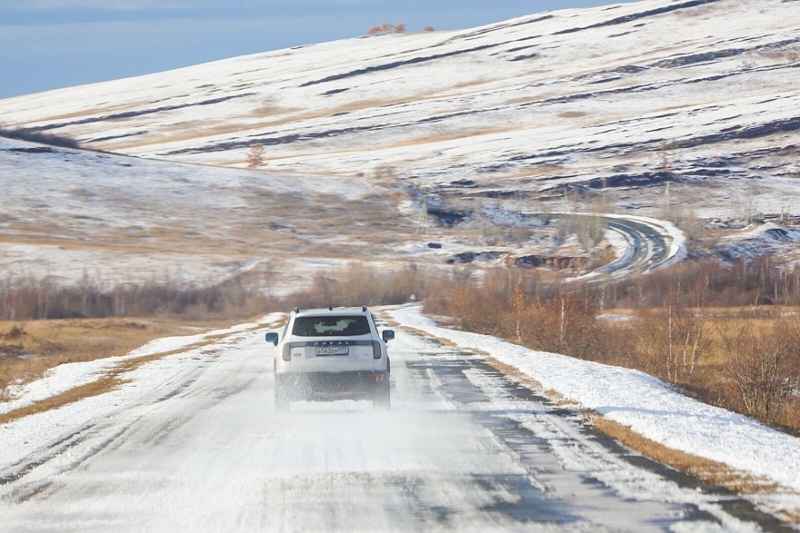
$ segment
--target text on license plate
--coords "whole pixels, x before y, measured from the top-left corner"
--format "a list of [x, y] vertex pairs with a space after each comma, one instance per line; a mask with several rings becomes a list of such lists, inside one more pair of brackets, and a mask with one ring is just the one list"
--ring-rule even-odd
[[324, 347], [316, 347], [315, 352], [317, 356], [326, 356], [349, 355], [349, 346], [326, 346]]

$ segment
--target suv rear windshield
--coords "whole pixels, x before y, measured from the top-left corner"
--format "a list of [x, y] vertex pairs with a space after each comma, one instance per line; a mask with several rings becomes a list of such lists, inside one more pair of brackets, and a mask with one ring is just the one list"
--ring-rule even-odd
[[329, 336], [333, 337], [342, 336], [353, 336], [369, 334], [370, 328], [366, 316], [343, 316], [302, 316], [295, 319], [292, 334], [296, 336], [307, 337], [318, 337]]

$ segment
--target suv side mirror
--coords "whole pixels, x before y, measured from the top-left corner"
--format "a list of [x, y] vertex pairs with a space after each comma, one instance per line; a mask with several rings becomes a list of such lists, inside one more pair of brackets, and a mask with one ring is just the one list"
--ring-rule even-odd
[[382, 333], [382, 338], [384, 342], [387, 342], [395, 338], [395, 332], [392, 330], [384, 330]]
[[277, 332], [270, 332], [266, 333], [266, 342], [271, 343], [276, 346], [278, 346], [277, 345], [279, 341], [279, 336]]

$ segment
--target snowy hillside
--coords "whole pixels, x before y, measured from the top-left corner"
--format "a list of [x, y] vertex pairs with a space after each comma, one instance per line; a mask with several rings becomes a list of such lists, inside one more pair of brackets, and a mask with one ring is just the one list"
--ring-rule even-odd
[[[147, 76], [0, 100], [0, 125], [74, 138], [86, 148], [169, 162], [156, 164], [85, 156], [10, 152], [7, 143], [0, 146], [2, 179], [8, 182], [25, 175], [25, 185], [4, 206], [3, 234], [42, 231], [11, 224], [34, 215], [52, 219], [70, 207], [53, 198], [23, 212], [27, 193], [38, 186], [49, 195], [77, 194], [78, 212], [59, 231], [94, 239], [119, 226], [134, 226], [151, 241], [168, 232], [172, 242], [200, 242], [191, 235], [218, 236], [210, 254], [224, 250], [241, 262], [268, 255], [269, 243], [310, 223], [303, 214], [344, 194], [350, 203], [381, 201], [380, 211], [399, 235], [384, 236], [379, 243], [346, 238], [335, 251], [293, 250], [314, 255], [396, 257], [430, 253], [413, 238], [421, 193], [446, 205], [474, 198], [467, 206], [497, 205], [496, 198], [514, 199], [510, 210], [557, 210], [564, 187], [603, 191], [612, 212], [661, 217], [668, 183], [671, 206], [708, 218], [748, 218], [755, 213], [791, 214], [798, 192], [797, 131], [800, 127], [798, 73], [800, 66], [800, 2], [781, 0], [648, 0], [637, 3], [542, 13], [470, 30], [364, 37], [249, 56]], [[235, 171], [172, 165], [188, 163], [246, 169], [253, 142], [264, 144], [263, 164], [257, 170]], [[350, 219], [355, 210], [345, 207], [342, 221], [327, 236], [342, 234], [341, 228], [370, 226], [374, 221]], [[300, 209], [283, 211], [276, 222], [273, 207], [293, 194], [302, 198]], [[197, 204], [199, 193], [208, 209], [172, 211], [172, 205]], [[100, 204], [125, 220], [112, 222]], [[152, 192], [145, 202], [143, 183]], [[44, 160], [47, 176], [37, 171]], [[114, 239], [132, 237], [123, 230]]]
[[[715, 252], [724, 259], [770, 251], [799, 263], [800, 230], [776, 219], [800, 216], [800, 0], [646, 0], [635, 3], [541, 13], [469, 30], [362, 37], [242, 57], [162, 73], [0, 100], [0, 127], [78, 140], [81, 150], [41, 145], [0, 136], [0, 264], [5, 280], [29, 276], [75, 281], [87, 276], [101, 284], [167, 278], [189, 284], [211, 284], [242, 273], [272, 295], [304, 288], [318, 272], [356, 260], [387, 268], [415, 265], [444, 268], [466, 256], [491, 265], [526, 265], [509, 261], [577, 246], [574, 234], [555, 244], [542, 222], [570, 211], [603, 213], [606, 246], [613, 258], [581, 279], [617, 278], [685, 258], [685, 235], [667, 219], [699, 217], [715, 234]], [[672, 447], [726, 463], [783, 488], [752, 499], [768, 511], [798, 513], [796, 439], [693, 402], [642, 374], [520, 349], [487, 337], [439, 328], [412, 309], [393, 309], [394, 319], [454, 343], [458, 350], [478, 350], [539, 379], [543, 386]], [[199, 392], [187, 385], [187, 397], [219, 396], [220, 384], [207, 369], [219, 362], [231, 391], [245, 392], [243, 406], [265, 413], [262, 377], [273, 380], [264, 352], [263, 323], [239, 326], [196, 354], [193, 348], [142, 370], [132, 387], [70, 406], [78, 422], [128, 410], [143, 422], [164, 422], [151, 430], [172, 434], [172, 418], [153, 417], [148, 402], [125, 407], [147, 387], [176, 386], [202, 372]], [[65, 430], [48, 417], [70, 420], [53, 410], [40, 419], [19, 419], [4, 435], [14, 453], [25, 454]], [[29, 402], [93, 379], [102, 362], [64, 367], [41, 382], [15, 390], [15, 401]], [[438, 398], [419, 410], [440, 411], [446, 383], [427, 366], [418, 384], [398, 358], [400, 392], [422, 405], [419, 390]], [[541, 412], [523, 412], [472, 367], [464, 375], [488, 391], [487, 403], [468, 401], [472, 409], [535, 420]], [[392, 346], [405, 346], [407, 357], [443, 358], [445, 370], [464, 353], [438, 354], [420, 336], [401, 334]], [[216, 486], [208, 491], [210, 502], [244, 501], [248, 510], [264, 514], [262, 502], [221, 498]], [[347, 457], [318, 446], [327, 440], [314, 438], [301, 446], [315, 456]], [[284, 435], [257, 436], [252, 439], [225, 439], [239, 445], [259, 439], [286, 451]], [[548, 433], [548, 440], [569, 464], [571, 443]], [[347, 447], [382, 452], [380, 440], [347, 442]], [[146, 349], [187, 347], [186, 338], [160, 341]], [[101, 446], [84, 443], [92, 456], [124, 432], [118, 431]], [[702, 531], [753, 531], [725, 523]], [[693, 490], [689, 502], [706, 504], [706, 496]], [[447, 403], [442, 420], [463, 407]], [[179, 510], [197, 510], [194, 494]], [[350, 480], [334, 488], [343, 495], [351, 489]], [[441, 464], [430, 462], [435, 479], [441, 477]], [[283, 457], [249, 450], [247, 457]], [[160, 492], [145, 495], [161, 508]], [[373, 486], [362, 499], [373, 507]], [[576, 466], [591, 472], [594, 459]], [[762, 213], [769, 222], [748, 225]], [[69, 452], [52, 457], [73, 461]], [[261, 465], [250, 470], [273, 474]]]

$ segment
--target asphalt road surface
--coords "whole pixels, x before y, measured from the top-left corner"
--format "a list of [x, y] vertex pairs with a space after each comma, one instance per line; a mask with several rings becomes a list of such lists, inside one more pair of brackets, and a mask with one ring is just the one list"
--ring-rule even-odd
[[638, 273], [643, 273], [660, 265], [669, 258], [669, 245], [665, 236], [660, 229], [642, 220], [619, 217], [602, 217], [609, 230], [618, 233], [628, 244], [628, 252], [619, 260], [597, 270], [598, 274], [603, 274], [605, 279], [611, 278], [618, 279]]
[[13, 465], [0, 468], [0, 531], [403, 531], [759, 531], [760, 525], [730, 514], [736, 500], [706, 490], [603, 439], [584, 424], [579, 413], [552, 403], [538, 392], [515, 384], [473, 354], [463, 353], [417, 334], [400, 330], [391, 344], [393, 411], [373, 411], [370, 402], [294, 403], [288, 413], [273, 412], [272, 347], [263, 341], [263, 332], [251, 333], [208, 350], [171, 374], [162, 376], [157, 386], [142, 386], [137, 400], [117, 407], [111, 414], [73, 428], [66, 420], [64, 434]]

